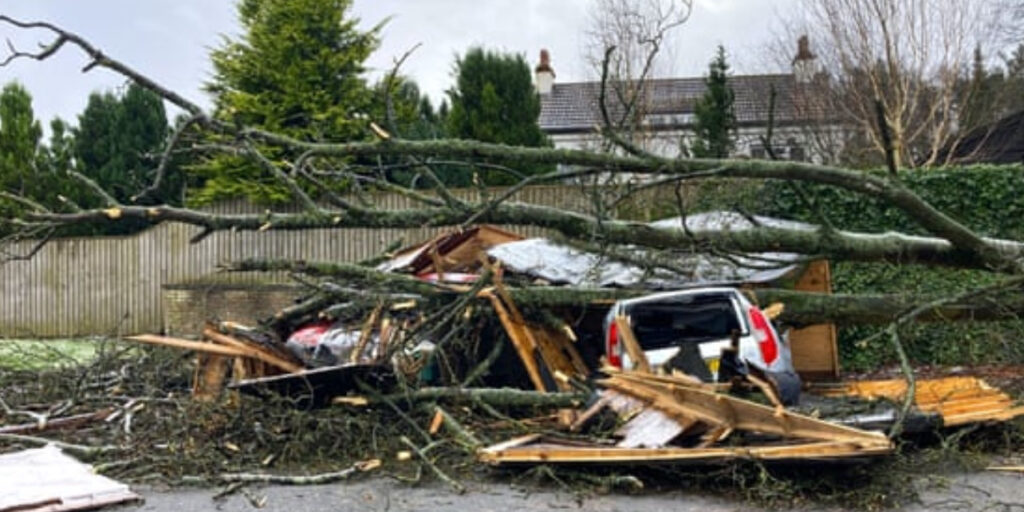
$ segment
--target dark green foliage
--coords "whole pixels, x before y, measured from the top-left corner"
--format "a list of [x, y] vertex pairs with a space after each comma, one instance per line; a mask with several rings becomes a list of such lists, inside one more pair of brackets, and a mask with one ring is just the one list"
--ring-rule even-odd
[[[906, 170], [900, 172], [900, 180], [938, 209], [987, 236], [1024, 239], [1024, 225], [1016, 221], [1024, 214], [1024, 166], [975, 165], [975, 166], [922, 170]], [[921, 228], [898, 210], [879, 201], [832, 187], [804, 185], [810, 196], [821, 206], [833, 224], [840, 228], [864, 231], [892, 230], [916, 234], [924, 234]], [[763, 200], [760, 206], [766, 214], [815, 221], [813, 213], [787, 184], [780, 182], [768, 182], [764, 190], [769, 200]]]
[[[380, 121], [392, 135], [409, 140], [421, 140], [440, 139], [446, 137], [447, 103], [443, 101], [439, 109], [435, 109], [429, 97], [421, 93], [417, 84], [410, 78], [398, 76], [390, 80], [386, 78], [374, 85], [374, 102], [371, 112], [371, 117]], [[387, 166], [397, 164], [408, 163], [408, 159], [397, 159], [392, 157], [380, 160], [385, 165], [384, 178], [390, 182], [415, 188], [433, 187], [433, 183], [419, 175], [416, 169], [399, 165], [393, 168]], [[432, 165], [431, 169], [447, 186], [466, 187], [471, 185], [471, 171], [466, 167], [446, 165]]]
[[[0, 190], [23, 196], [47, 207], [57, 209], [61, 208], [58, 194], [76, 201], [82, 196], [79, 185], [67, 175], [74, 165], [72, 150], [73, 139], [69, 127], [62, 121], [56, 118], [51, 124], [51, 138], [49, 148], [42, 143], [42, 130], [39, 121], [34, 118], [31, 95], [19, 84], [10, 83], [0, 93]], [[0, 203], [0, 218], [12, 216], [24, 211], [25, 205], [5, 201]], [[6, 232], [8, 227], [0, 225], [0, 233]]]
[[[80, 172], [93, 180], [120, 202], [131, 203], [133, 195], [150, 185], [152, 181], [152, 172], [157, 166], [159, 158], [155, 156], [162, 150], [168, 136], [169, 129], [163, 101], [156, 94], [132, 83], [121, 97], [109, 92], [92, 94], [84, 111], [79, 117], [79, 125], [75, 133], [74, 144], [75, 154]], [[154, 203], [163, 203], [181, 196], [178, 192], [166, 187], [154, 197]], [[99, 198], [94, 197], [80, 206], [86, 207], [103, 205]]]
[[[83, 187], [79, 181], [70, 176], [70, 172], [76, 170], [77, 163], [75, 158], [75, 137], [74, 128], [59, 118], [55, 118], [50, 124], [50, 137], [48, 145], [40, 145], [37, 157], [37, 172], [46, 189], [42, 196], [33, 198], [46, 206], [59, 210], [65, 209], [56, 196], [61, 195], [77, 205], [85, 205], [96, 200], [95, 194]], [[82, 229], [66, 229], [65, 233], [92, 233], [95, 229], [83, 227]]]
[[11, 193], [31, 197], [38, 197], [35, 188], [35, 161], [42, 134], [40, 122], [34, 118], [31, 95], [18, 83], [9, 83], [0, 93], [0, 188]]
[[[455, 138], [472, 139], [489, 142], [532, 147], [550, 146], [549, 142], [537, 123], [540, 112], [540, 98], [533, 86], [529, 67], [522, 55], [502, 53], [475, 47], [468, 50], [465, 55], [457, 58], [455, 66], [456, 85], [447, 92], [451, 103], [451, 111], [447, 118], [448, 135]], [[485, 171], [480, 173], [486, 183], [494, 185], [515, 183], [519, 181], [516, 177], [493, 171]], [[522, 174], [533, 174], [550, 170], [547, 166], [516, 167]]]
[[[378, 45], [379, 26], [364, 32], [357, 29], [358, 19], [348, 16], [352, 0], [242, 0], [237, 8], [243, 33], [237, 40], [226, 39], [223, 45], [211, 53], [215, 75], [205, 88], [214, 96], [215, 116], [227, 122], [248, 125], [307, 141], [326, 141], [337, 142], [362, 138], [365, 134], [365, 122], [358, 119], [372, 107], [373, 93], [364, 81], [364, 61]], [[219, 156], [197, 167], [197, 171], [206, 181], [194, 198], [199, 203], [223, 197], [244, 196], [257, 201], [280, 201], [289, 199], [286, 189], [271, 176], [247, 160], [230, 156]], [[270, 154], [272, 160], [286, 155]]]
[[[1024, 167], [979, 165], [970, 167], [901, 171], [900, 179], [934, 206], [983, 235], [1015, 239], [1024, 239], [1024, 225], [1020, 221], [1024, 212]], [[997, 323], [932, 324], [911, 326], [902, 335], [912, 358], [917, 363], [961, 364], [1024, 361], [1024, 347], [1017, 341], [1024, 332], [1024, 322], [1001, 322]], [[888, 293], [914, 295], [948, 296], [995, 282], [1000, 277], [987, 272], [908, 266], [854, 263], [838, 263], [833, 268], [834, 291], [838, 293]], [[901, 212], [878, 201], [831, 187], [805, 185], [808, 194], [837, 228], [871, 232], [894, 231], [924, 235], [924, 231]], [[862, 327], [840, 329], [840, 347], [844, 367], [868, 369], [894, 359], [888, 339], [878, 339], [869, 344], [860, 343], [877, 329]], [[789, 185], [779, 182], [767, 182], [761, 191], [758, 213], [820, 224], [818, 217], [797, 195]]]
[[697, 101], [694, 110], [696, 120], [694, 129], [695, 137], [691, 148], [693, 156], [701, 158], [724, 158], [729, 157], [734, 146], [736, 119], [733, 106], [734, 100], [734, 93], [728, 82], [728, 74], [729, 68], [724, 47], [719, 44], [715, 58], [709, 63], [709, 73], [705, 80], [706, 90], [704, 96]]
[[381, 120], [380, 124], [388, 129], [393, 135], [404, 139], [413, 140], [439, 139], [445, 136], [444, 120], [434, 108], [428, 96], [421, 94], [419, 87], [411, 78], [397, 76], [390, 80], [384, 79], [374, 85], [374, 100], [371, 114], [371, 118]]

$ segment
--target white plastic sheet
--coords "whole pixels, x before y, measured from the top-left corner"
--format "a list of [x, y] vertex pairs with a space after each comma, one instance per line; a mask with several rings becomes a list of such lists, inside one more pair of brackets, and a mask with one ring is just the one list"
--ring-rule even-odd
[[52, 445], [40, 448], [0, 455], [0, 512], [12, 511], [49, 512], [91, 509], [106, 505], [139, 499], [138, 495], [130, 491], [129, 486], [93, 473], [92, 467], [64, 454], [60, 449]]

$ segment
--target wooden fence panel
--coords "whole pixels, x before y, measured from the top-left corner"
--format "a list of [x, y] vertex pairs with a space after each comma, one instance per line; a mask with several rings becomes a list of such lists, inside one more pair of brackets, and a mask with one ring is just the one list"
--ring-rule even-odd
[[[0, 337], [67, 337], [126, 334], [161, 331], [163, 326], [162, 287], [167, 284], [209, 280], [222, 262], [251, 257], [316, 260], [359, 261], [379, 255], [384, 248], [399, 239], [408, 245], [431, 237], [444, 228], [396, 229], [360, 229], [265, 232], [217, 232], [196, 245], [188, 241], [199, 229], [188, 225], [164, 223], [132, 236], [120, 237], [70, 238], [51, 241], [28, 261], [13, 261], [0, 265]], [[590, 201], [575, 185], [527, 187], [514, 198], [522, 202], [555, 206], [576, 211], [588, 211]], [[265, 211], [264, 207], [239, 200], [210, 206], [206, 210], [221, 213], [253, 213]], [[384, 209], [412, 208], [409, 198], [393, 194], [373, 195], [374, 206]], [[239, 282], [261, 282], [286, 279], [280, 275], [222, 275], [214, 278]], [[667, 200], [664, 191], [646, 191], [638, 202], [644, 204]], [[33, 242], [19, 242], [3, 249], [14, 254], [28, 253]], [[527, 236], [544, 236], [546, 230], [530, 227], [506, 227]], [[479, 200], [478, 190], [459, 190], [457, 194], [465, 199]], [[275, 207], [275, 211], [288, 211], [289, 207]]]

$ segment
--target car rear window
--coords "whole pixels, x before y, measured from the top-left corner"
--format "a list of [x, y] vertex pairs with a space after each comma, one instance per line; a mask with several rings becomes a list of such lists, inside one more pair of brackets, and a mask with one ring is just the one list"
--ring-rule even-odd
[[728, 294], [712, 294], [685, 295], [634, 304], [628, 307], [626, 313], [630, 316], [633, 329], [642, 348], [648, 350], [677, 346], [684, 343], [696, 343], [718, 339], [729, 338], [734, 330], [742, 331], [733, 304]]

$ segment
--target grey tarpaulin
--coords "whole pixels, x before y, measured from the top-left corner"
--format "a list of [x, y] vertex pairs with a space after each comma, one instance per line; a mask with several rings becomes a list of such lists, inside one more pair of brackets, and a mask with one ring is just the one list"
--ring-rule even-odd
[[[790, 273], [797, 267], [798, 255], [786, 253], [764, 253], [753, 255], [729, 255], [729, 257], [681, 252], [665, 254], [682, 273], [663, 269], [646, 269], [637, 265], [613, 260], [608, 257], [559, 244], [546, 239], [535, 238], [516, 242], [510, 242], [491, 248], [487, 253], [503, 263], [509, 270], [557, 284], [597, 287], [632, 287], [641, 286], [653, 289], [667, 289], [698, 285], [735, 283], [765, 283], [774, 281]], [[753, 225], [745, 216], [734, 212], [717, 211], [686, 216], [686, 226], [691, 232], [750, 229]], [[792, 229], [815, 229], [813, 225], [766, 217], [754, 217], [754, 221], [762, 226]], [[682, 230], [682, 219], [678, 217], [654, 222], [650, 226], [667, 230]], [[643, 258], [643, 249], [629, 248], [638, 259]]]

